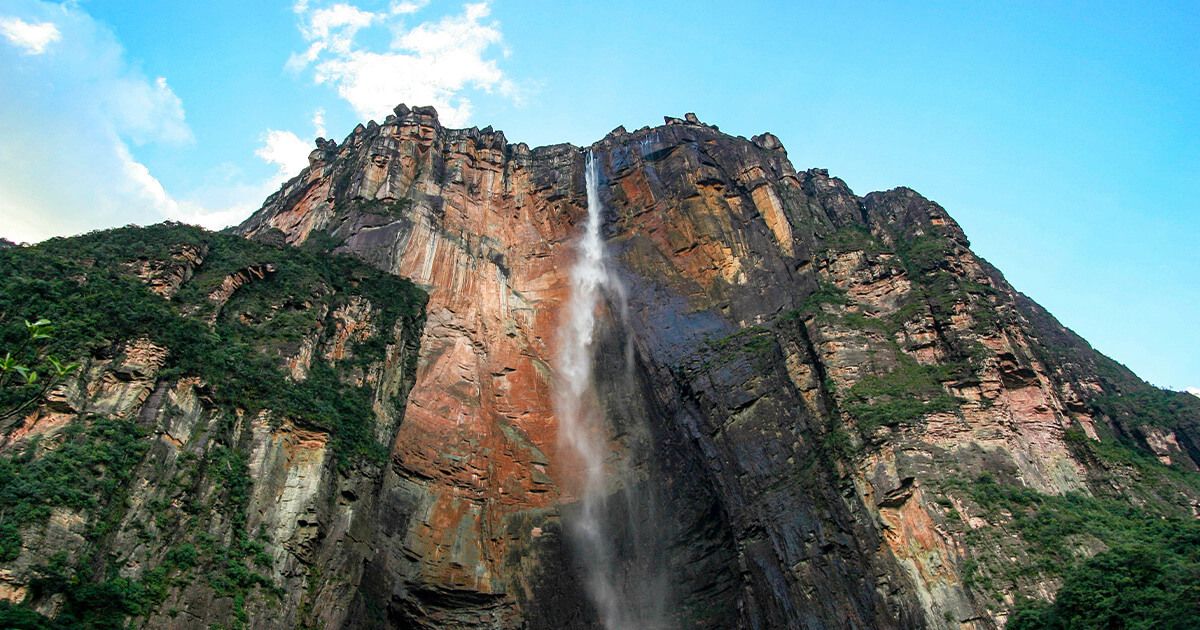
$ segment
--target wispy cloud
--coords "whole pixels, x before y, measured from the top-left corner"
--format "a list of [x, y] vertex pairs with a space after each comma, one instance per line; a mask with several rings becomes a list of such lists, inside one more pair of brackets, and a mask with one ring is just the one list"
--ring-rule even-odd
[[393, 2], [390, 6], [390, 13], [398, 15], [415, 13], [428, 5], [429, 0], [423, 0], [419, 1], [413, 1]]
[[54, 22], [28, 22], [16, 17], [5, 17], [0, 19], [0, 34], [11, 44], [21, 49], [24, 54], [37, 55], [44, 53], [49, 45], [61, 39], [61, 34]]
[[186, 122], [183, 103], [169, 86], [165, 77], [158, 77], [151, 81], [131, 72], [121, 76], [109, 77], [102, 89], [103, 104], [117, 129], [135, 144], [158, 142], [179, 145], [190, 143], [193, 139], [192, 133]]
[[[166, 77], [145, 75], [111, 30], [91, 17], [82, 3], [9, 0], [0, 11], [0, 82], [6, 94], [0, 101], [0, 120], [6, 132], [0, 150], [0, 236], [30, 241], [129, 223], [149, 224], [169, 218], [217, 228], [242, 220], [281, 183], [304, 168], [313, 146], [292, 130], [266, 129], [254, 154], [277, 169], [267, 178], [248, 182], [236, 167], [183, 195], [168, 189], [138, 157], [139, 147], [161, 145], [189, 148], [195, 141], [183, 103]], [[383, 118], [398, 102], [435, 105], [447, 125], [463, 125], [471, 118], [472, 98], [488, 92], [516, 100], [516, 90], [497, 62], [504, 55], [502, 34], [486, 2], [462, 5], [456, 12], [421, 21], [428, 0], [394, 0], [383, 8], [367, 10], [354, 3], [300, 0], [293, 6], [307, 49], [292, 56], [289, 66], [336, 90], [361, 118]], [[325, 136], [325, 110], [317, 109], [311, 118], [315, 136]]]
[[[489, 20], [491, 6], [486, 2], [464, 5], [460, 13], [408, 26], [406, 20], [423, 9], [427, 1], [393, 2], [386, 11], [371, 12], [344, 2], [318, 8], [306, 0], [300, 0], [293, 7], [300, 20], [300, 32], [309, 44], [307, 49], [289, 58], [288, 67], [295, 71], [311, 70], [314, 82], [332, 86], [360, 118], [382, 118], [400, 102], [435, 106], [446, 124], [454, 126], [466, 125], [472, 114], [471, 89], [516, 99], [516, 86], [497, 65], [497, 53], [503, 40], [499, 24]], [[392, 33], [391, 42], [380, 50], [373, 49], [360, 41], [360, 33], [369, 28], [386, 28]]]
[[[5, 217], [4, 232], [12, 238], [30, 241], [131, 222], [148, 223], [177, 215], [179, 207], [144, 165], [133, 156], [130, 146], [155, 143], [182, 146], [193, 141], [182, 103], [164, 77], [148, 77], [126, 59], [124, 50], [112, 32], [75, 5], [26, 1], [9, 5], [13, 15], [4, 17], [4, 38], [24, 41], [22, 47], [0, 46], [0, 84], [5, 86], [6, 98], [0, 100], [0, 120], [4, 123], [6, 138], [0, 149], [0, 209]], [[36, 49], [46, 54], [29, 54]]]
[[1186, 392], [1195, 396], [1200, 397], [1200, 387], [1187, 387], [1185, 390]]
[[190, 146], [194, 141], [183, 103], [164, 77], [146, 77], [129, 58], [114, 34], [74, 3], [59, 4], [29, 0], [20, 0], [4, 8], [12, 14], [0, 16], [0, 33], [12, 46], [0, 42], [0, 83], [7, 93], [0, 101], [0, 121], [6, 133], [0, 151], [0, 236], [29, 241], [129, 223], [148, 224], [170, 219], [219, 228], [237, 222], [254, 210], [278, 185], [306, 165], [310, 147], [293, 134], [265, 134], [259, 156], [281, 169], [263, 181], [248, 182], [233, 176], [184, 197], [174, 196], [134, 153], [142, 145]]
[[312, 123], [316, 137], [324, 137], [328, 134], [325, 125], [325, 110], [322, 108], [318, 108], [314, 113], [312, 119]]

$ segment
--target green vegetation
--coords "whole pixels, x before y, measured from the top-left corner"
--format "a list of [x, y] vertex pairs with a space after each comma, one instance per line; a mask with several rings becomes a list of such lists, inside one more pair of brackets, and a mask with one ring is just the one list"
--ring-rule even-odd
[[724, 364], [742, 357], [753, 360], [756, 367], [761, 369], [767, 365], [771, 354], [777, 345], [774, 332], [770, 329], [762, 326], [749, 326], [723, 337], [706, 340], [707, 357], [698, 368], [705, 371], [715, 366]]
[[252, 482], [249, 476], [245, 455], [234, 449], [224, 446], [217, 446], [208, 453], [207, 467], [220, 494], [217, 509], [230, 519], [233, 541], [219, 541], [209, 534], [202, 533], [197, 538], [201, 553], [185, 548], [177, 549], [172, 552], [183, 557], [199, 557], [207, 575], [209, 584], [219, 596], [227, 596], [233, 598], [235, 618], [242, 623], [248, 622], [244, 606], [247, 594], [256, 587], [273, 589], [274, 585], [269, 576], [258, 573], [257, 568], [269, 569], [272, 563], [261, 541], [252, 539], [247, 532], [246, 514]]
[[[1020, 565], [1005, 562], [1006, 557], [988, 563], [988, 575], [984, 575], [978, 559], [963, 568], [973, 588], [994, 588], [995, 577], [1012, 582], [1041, 575], [1062, 576], [1063, 584], [1053, 604], [1026, 602], [1017, 607], [1011, 627], [1025, 630], [1051, 628], [1183, 628], [1182, 621], [1196, 619], [1200, 609], [1200, 524], [1184, 510], [1158, 506], [1135, 507], [1126, 497], [1104, 498], [1072, 493], [1060, 496], [1046, 495], [1021, 487], [999, 483], [986, 472], [971, 483], [954, 484], [987, 512], [992, 521], [1005, 515], [1024, 543], [1028, 556]], [[1089, 557], [1087, 549], [1101, 551]]]
[[[1002, 607], [1004, 593], [1038, 593], [1047, 578], [1062, 580], [1054, 603], [1024, 601], [1018, 604], [1007, 627], [1017, 630], [1083, 628], [1193, 628], [1200, 617], [1200, 525], [1193, 516], [1191, 497], [1200, 496], [1200, 475], [1180, 467], [1163, 465], [1139, 442], [1137, 427], [1149, 425], [1193, 433], [1200, 424], [1200, 402], [1189, 396], [1149, 387], [1119, 365], [1098, 354], [1039, 310], [1016, 304], [1031, 322], [1039, 360], [1075, 380], [1098, 374], [1106, 393], [1089, 401], [1094, 410], [1115, 420], [1123, 430], [1098, 442], [1085, 437], [1080, 428], [1066, 432], [1071, 451], [1087, 467], [1092, 494], [1045, 495], [985, 473], [973, 481], [950, 481], [944, 488], [985, 512], [993, 526], [976, 529], [962, 524], [948, 497], [940, 501], [950, 527], [958, 527], [972, 552], [961, 567], [966, 586]], [[896, 312], [884, 317], [863, 308], [827, 308], [849, 305], [843, 294], [819, 290], [791, 317], [814, 317], [845, 330], [860, 331], [871, 348], [880, 334], [887, 341], [899, 338], [906, 323], [932, 315], [953, 359], [944, 366], [921, 366], [892, 343], [899, 365], [888, 373], [864, 377], [841, 396], [841, 406], [867, 435], [879, 427], [913, 423], [929, 413], [954, 411], [961, 402], [945, 392], [942, 382], [971, 380], [984, 348], [970, 335], [959, 335], [947, 324], [968, 313], [974, 334], [988, 335], [1007, 323], [1008, 310], [998, 308], [1000, 293], [985, 280], [973, 281], [958, 274], [954, 260], [959, 247], [950, 234], [935, 228], [925, 235], [896, 239], [896, 254], [913, 286], [913, 294]], [[886, 252], [887, 248], [864, 229], [844, 229], [824, 239], [830, 251]], [[847, 436], [830, 433], [822, 450], [845, 458]]]
[[772, 335], [770, 330], [760, 326], [749, 326], [727, 336], [713, 340], [708, 341], [709, 347], [718, 353], [737, 352], [763, 352], [773, 347]]
[[[12, 607], [7, 611], [30, 625], [17, 627], [44, 628], [78, 628], [113, 629], [126, 628], [126, 617], [145, 615], [158, 606], [166, 595], [169, 583], [178, 578], [180, 571], [187, 568], [173, 562], [170, 556], [160, 565], [146, 572], [141, 580], [120, 577], [112, 570], [103, 578], [95, 577], [88, 566], [71, 567], [65, 554], [59, 553], [39, 569], [39, 576], [31, 583], [32, 591], [39, 596], [58, 594], [62, 596], [63, 606], [52, 621], [41, 616], [36, 620], [28, 614], [32, 612], [20, 607]], [[1, 620], [6, 611], [0, 611]]]
[[1107, 394], [1094, 399], [1093, 403], [1100, 412], [1112, 418], [1132, 426], [1151, 425], [1166, 428], [1174, 428], [1179, 426], [1181, 419], [1190, 418], [1200, 420], [1200, 400], [1189, 394], [1160, 389], [1155, 387], [1149, 386], [1123, 394]]
[[351, 207], [355, 210], [367, 213], [394, 218], [401, 217], [412, 205], [412, 200], [407, 198], [402, 198], [391, 202], [376, 199], [368, 200], [358, 200], [351, 202]]
[[[220, 596], [233, 600], [233, 627], [246, 625], [246, 601], [255, 591], [279, 595], [270, 577], [272, 560], [265, 547], [265, 533], [250, 531], [247, 512], [252, 484], [235, 418], [268, 409], [303, 426], [328, 431], [335, 464], [342, 469], [386, 460], [386, 445], [376, 442], [373, 390], [359, 385], [372, 365], [384, 361], [394, 329], [403, 329], [410, 374], [415, 368], [415, 346], [423, 315], [424, 295], [409, 282], [371, 269], [349, 258], [267, 245], [176, 224], [108, 231], [0, 251], [0, 348], [34, 348], [34, 353], [11, 363], [26, 368], [40, 356], [64, 367], [58, 378], [70, 378], [73, 371], [53, 357], [69, 357], [89, 366], [93, 360], [122, 361], [122, 343], [145, 337], [170, 351], [158, 379], [197, 376], [203, 381], [202, 397], [225, 412], [204, 440], [203, 451], [183, 450], [166, 476], [161, 459], [144, 459], [154, 440], [138, 419], [85, 414], [42, 443], [34, 438], [0, 460], [0, 563], [20, 555], [23, 529], [46, 521], [54, 509], [63, 507], [87, 518], [86, 546], [70, 557], [62, 553], [37, 570], [30, 598], [60, 594], [63, 605], [53, 621], [20, 606], [0, 605], [0, 628], [120, 628], [129, 616], [143, 616], [156, 610], [172, 587], [202, 580]], [[360, 342], [352, 336], [337, 364], [315, 356], [305, 381], [292, 381], [282, 365], [311, 334], [337, 335], [339, 323], [328, 315], [360, 298], [369, 302], [372, 335]], [[136, 579], [122, 578], [110, 539], [119, 526], [159, 550]], [[170, 300], [153, 293], [136, 274], [145, 269], [183, 277], [186, 256], [199, 251], [204, 260]], [[128, 493], [137, 478], [154, 478], [163, 491], [149, 498], [153, 522], [126, 522]], [[274, 269], [238, 288], [223, 306], [208, 298], [232, 273]], [[4, 403], [26, 400], [25, 384], [13, 378], [0, 391]], [[53, 335], [48, 328], [42, 317], [54, 318]]]
[[[124, 627], [124, 617], [146, 615], [157, 609], [172, 587], [183, 586], [202, 578], [219, 597], [229, 597], [233, 603], [233, 627], [245, 627], [248, 619], [245, 609], [245, 601], [256, 588], [277, 596], [279, 592], [269, 575], [272, 560], [266, 553], [262, 535], [253, 539], [248, 534], [246, 513], [251, 485], [244, 454], [226, 445], [216, 445], [207, 452], [203, 464], [215, 491], [213, 503], [202, 503], [195, 493], [185, 496], [182, 521], [175, 522], [160, 515], [159, 527], [173, 532], [172, 537], [195, 542], [180, 542], [169, 548], [157, 564], [146, 568], [139, 580], [120, 578], [112, 564], [103, 578], [93, 575], [92, 562], [84, 562], [72, 568], [63, 555], [40, 569], [41, 577], [33, 584], [35, 597], [61, 593], [70, 604], [54, 621], [64, 627]], [[228, 521], [229, 539], [219, 539], [206, 531], [216, 513]], [[89, 536], [93, 548], [97, 553], [102, 546], [101, 536]], [[115, 504], [108, 512], [120, 516], [123, 507]], [[88, 595], [94, 592], [103, 593], [100, 599]]]
[[815, 291], [808, 296], [798, 309], [788, 312], [781, 316], [781, 320], [786, 321], [802, 319], [806, 316], [821, 314], [823, 305], [846, 305], [852, 303], [845, 291], [835, 285], [821, 281]]
[[[940, 324], [944, 338], [953, 354], [965, 359], [977, 354], [977, 344], [949, 329], [949, 323], [962, 312], [970, 313], [973, 332], [982, 335], [992, 334], [1004, 321], [1004, 312], [996, 309], [999, 292], [990, 285], [968, 279], [955, 270], [951, 262], [959, 247], [948, 230], [932, 226], [931, 232], [910, 237], [894, 235], [896, 260], [889, 259], [876, 261], [903, 270], [913, 285], [913, 294], [893, 313], [883, 317], [871, 312], [849, 313], [839, 317], [837, 323], [859, 330], [874, 330], [892, 337], [900, 333], [908, 322], [929, 313]], [[823, 240], [831, 252], [862, 251], [872, 255], [890, 253], [894, 250], [863, 227], [851, 226], [840, 229]], [[823, 304], [850, 304], [844, 295], [831, 294], [819, 289], [793, 316], [832, 316], [820, 309]]]
[[6, 601], [0, 601], [0, 628], [15, 630], [57, 630], [70, 628], [64, 624], [55, 623], [31, 609], [26, 607], [12, 604]]
[[899, 425], [913, 423], [928, 414], [955, 411], [960, 401], [945, 392], [940, 382], [951, 380], [960, 366], [956, 365], [943, 365], [931, 366], [921, 365], [908, 355], [897, 353], [899, 363], [896, 368], [885, 374], [866, 376], [847, 391], [844, 401], [844, 409], [857, 420], [860, 431], [868, 435], [881, 426], [893, 427]]
[[887, 251], [883, 244], [863, 226], [851, 225], [839, 229], [825, 238], [824, 243], [829, 249], [840, 252], [862, 251], [868, 254], [883, 253]]
[[[890, 372], [866, 376], [848, 390], [842, 400], [842, 408], [856, 419], [859, 431], [866, 437], [882, 426], [893, 427], [916, 422], [928, 414], [956, 411], [961, 401], [945, 391], [942, 382], [970, 379], [974, 372], [967, 347], [960, 358], [933, 366], [922, 365], [901, 349], [896, 339], [906, 323], [929, 308], [927, 295], [941, 289], [917, 284], [918, 295], [888, 316], [880, 317], [867, 312], [845, 311], [838, 315], [825, 310], [825, 305], [844, 306], [852, 303], [844, 291], [833, 285], [821, 283], [799, 308], [780, 317], [781, 322], [802, 319], [811, 316], [853, 330], [879, 333], [899, 363]], [[943, 237], [919, 237], [905, 250], [906, 264], [912, 273], [922, 273], [925, 268], [936, 268], [953, 245]], [[869, 244], [880, 245], [876, 239], [861, 228], [845, 228], [829, 239], [831, 246], [847, 249], [863, 249]], [[840, 437], [834, 440], [836, 452], [845, 453], [849, 441]], [[948, 298], [945, 305], [951, 309], [958, 298]], [[950, 278], [949, 272], [939, 272]], [[831, 383], [826, 388], [832, 393]]]
[[[63, 430], [61, 446], [53, 450], [44, 450], [34, 439], [12, 458], [0, 458], [0, 506], [4, 506], [0, 529], [0, 561], [11, 561], [20, 554], [20, 527], [47, 520], [53, 508], [63, 508], [92, 515], [86, 537], [93, 545], [102, 540], [124, 515], [126, 493], [137, 466], [150, 444], [143, 430], [130, 420], [96, 417], [70, 424]], [[0, 609], [0, 627], [31, 628], [122, 628], [126, 616], [149, 612], [166, 594], [168, 577], [187, 567], [185, 555], [169, 554], [162, 564], [146, 572], [140, 581], [111, 575], [98, 579], [93, 577], [88, 561], [71, 568], [64, 554], [59, 554], [37, 571], [40, 575], [31, 586], [35, 595], [63, 594], [63, 611], [51, 622], [26, 609], [10, 606]]]
[[[993, 287], [963, 278], [947, 269], [947, 257], [954, 253], [955, 245], [946, 235], [928, 234], [898, 241], [897, 251], [901, 264], [914, 285], [914, 294], [893, 313], [883, 318], [869, 313], [847, 313], [838, 318], [838, 323], [856, 329], [877, 331], [893, 337], [903, 330], [906, 323], [928, 312], [943, 324], [952, 320], [960, 304], [973, 305], [970, 309], [976, 333], [985, 334], [995, 329], [1002, 320], [990, 302], [998, 293]], [[871, 253], [882, 253], [887, 251], [881, 242], [863, 228], [851, 227], [842, 229], [826, 240], [832, 250], [862, 250]], [[821, 307], [826, 304], [845, 305], [852, 303], [841, 289], [823, 283], [791, 317], [817, 316], [831, 318]], [[963, 357], [969, 355], [971, 348], [960, 342], [956, 348]]]
[[39, 450], [38, 441], [32, 441], [13, 457], [0, 458], [0, 520], [0, 562], [12, 561], [20, 552], [20, 528], [28, 524], [45, 521], [55, 507], [95, 512], [105, 509], [128, 483], [148, 445], [143, 432], [132, 421], [96, 417], [88, 423], [76, 422], [64, 428], [62, 446], [35, 456]]
[[23, 630], [114, 629], [127, 628], [126, 617], [144, 615], [154, 610], [166, 596], [168, 585], [181, 580], [181, 573], [194, 565], [194, 549], [190, 559], [174, 553], [169, 553], [162, 564], [148, 571], [140, 581], [112, 575], [104, 579], [95, 579], [87, 567], [71, 568], [65, 554], [56, 554], [49, 563], [39, 568], [39, 575], [30, 586], [37, 595], [61, 594], [63, 605], [54, 619], [49, 619], [24, 606], [0, 602], [0, 628]]
[[1048, 495], [1020, 486], [1001, 483], [985, 472], [966, 486], [969, 496], [993, 518], [1002, 513], [1010, 513], [1012, 528], [1019, 532], [1034, 556], [1033, 561], [1024, 570], [1055, 573], [1060, 567], [1069, 564], [1079, 556], [1080, 548], [1097, 541], [1108, 547], [1142, 544], [1165, 538], [1173, 531], [1190, 528], [1200, 530], [1200, 525], [1173, 513], [1134, 506], [1127, 500], [1089, 496], [1077, 493]]
[[1180, 509], [1174, 502], [1167, 501], [1162, 497], [1183, 497], [1191, 495], [1200, 495], [1200, 474], [1174, 465], [1165, 465], [1154, 456], [1146, 452], [1140, 445], [1127, 443], [1103, 430], [1103, 440], [1098, 442], [1087, 437], [1081, 429], [1076, 428], [1065, 431], [1064, 439], [1079, 460], [1093, 463], [1092, 469], [1098, 489], [1125, 487], [1124, 491], [1113, 498], [1126, 498], [1125, 494], [1132, 492], [1137, 495], [1139, 502], [1168, 511]]
[[974, 321], [973, 328], [977, 334], [988, 334], [1002, 323], [1001, 314], [993, 307], [993, 300], [999, 293], [993, 287], [966, 279], [948, 269], [947, 260], [956, 250], [956, 244], [946, 235], [936, 233], [917, 236], [899, 242], [898, 254], [910, 278], [919, 290], [920, 297], [938, 321], [947, 322], [953, 317], [959, 304], [968, 305], [971, 317]]
[[52, 337], [52, 325], [50, 320], [42, 318], [34, 322], [24, 321], [26, 336], [21, 344], [6, 351], [0, 361], [0, 428], [9, 425], [42, 399], [48, 391], [78, 369], [78, 364], [65, 362], [48, 353], [46, 349]]
[[860, 312], [847, 312], [836, 320], [841, 325], [859, 331], [868, 331], [873, 330], [885, 335], [890, 345], [898, 329], [890, 320], [865, 314]]
[[836, 424], [827, 429], [819, 442], [821, 454], [829, 456], [835, 461], [848, 461], [852, 459], [859, 453], [849, 432], [842, 426]]
[[[252, 412], [268, 408], [311, 427], [331, 432], [341, 467], [363, 459], [380, 462], [382, 446], [374, 443], [369, 389], [344, 382], [345, 373], [315, 359], [310, 380], [294, 383], [282, 370], [282, 355], [318, 326], [325, 302], [330, 312], [356, 295], [370, 296], [379, 331], [389, 331], [402, 319], [406, 330], [418, 330], [425, 296], [409, 281], [374, 271], [347, 257], [312, 254], [289, 248], [270, 247], [233, 236], [209, 233], [188, 226], [162, 225], [147, 228], [112, 230], [69, 239], [53, 239], [35, 247], [0, 250], [0, 347], [16, 347], [25, 333], [22, 321], [9, 321], [11, 315], [55, 316], [56, 331], [48, 346], [55, 356], [84, 357], [108, 351], [116, 342], [146, 337], [171, 350], [161, 376], [198, 375], [208, 386], [215, 403]], [[168, 261], [185, 246], [208, 249], [202, 266], [170, 302], [151, 292], [132, 272], [129, 265], [140, 260]], [[270, 263], [277, 269], [264, 280], [245, 284], [222, 309], [213, 327], [204, 320], [218, 307], [207, 298], [230, 274]], [[351, 346], [354, 359], [348, 367], [361, 367], [383, 358], [385, 344], [370, 342]]]
[[931, 272], [945, 268], [948, 257], [954, 253], [955, 247], [953, 242], [946, 236], [934, 233], [921, 235], [899, 242], [898, 253], [902, 262], [911, 277], [917, 278]]
[[313, 230], [300, 245], [300, 250], [319, 255], [328, 255], [328, 253], [335, 251], [338, 246], [341, 245], [341, 241], [327, 232], [320, 230]]
[[1067, 570], [1053, 604], [1042, 602], [1023, 602], [1015, 611], [1007, 628], [1014, 630], [1051, 630], [1079, 628], [1121, 628], [1144, 630], [1184, 630], [1195, 628], [1200, 611], [1200, 537], [1195, 527], [1164, 533], [1165, 537], [1150, 544], [1122, 545], [1101, 553]]

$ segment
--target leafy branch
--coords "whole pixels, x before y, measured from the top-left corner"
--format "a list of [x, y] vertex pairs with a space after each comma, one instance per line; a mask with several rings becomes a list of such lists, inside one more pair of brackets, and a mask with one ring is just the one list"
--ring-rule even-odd
[[15, 427], [24, 413], [44, 399], [47, 393], [79, 368], [79, 364], [64, 362], [49, 353], [49, 345], [53, 338], [51, 320], [42, 318], [32, 322], [24, 320], [26, 336], [15, 350], [6, 352], [0, 362], [0, 429], [6, 432]]

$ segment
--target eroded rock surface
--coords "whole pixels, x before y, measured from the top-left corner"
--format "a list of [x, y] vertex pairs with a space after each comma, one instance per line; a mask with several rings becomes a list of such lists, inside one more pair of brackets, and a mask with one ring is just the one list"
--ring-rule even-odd
[[[375, 418], [369, 433], [388, 453], [382, 466], [339, 467], [331, 452], [340, 435], [264, 408], [219, 413], [195, 376], [158, 378], [171, 347], [136, 337], [94, 360], [10, 439], [8, 448], [65, 430], [86, 407], [111, 418], [136, 417], [158, 437], [145, 459], [174, 479], [213, 450], [209, 437], [226, 430], [251, 475], [244, 523], [214, 518], [207, 535], [218, 541], [236, 529], [259, 535], [269, 580], [240, 605], [218, 586], [175, 587], [144, 617], [149, 627], [195, 627], [241, 614], [254, 627], [599, 628], [562, 523], [576, 508], [577, 471], [559, 447], [553, 403], [557, 333], [576, 241], [586, 214], [583, 165], [589, 149], [600, 167], [607, 245], [625, 297], [604, 305], [597, 342], [597, 393], [606, 411], [612, 484], [608, 518], [617, 549], [633, 549], [651, 529], [669, 591], [661, 594], [672, 625], [682, 628], [1001, 628], [1021, 597], [1051, 598], [1061, 576], [1044, 568], [1021, 570], [1038, 551], [1009, 529], [1015, 515], [986, 502], [972, 488], [992, 484], [1049, 497], [1104, 497], [1190, 516], [1197, 513], [1197, 488], [1180, 481], [1149, 487], [1134, 460], [1105, 459], [1106, 448], [1139, 448], [1176, 472], [1196, 470], [1200, 457], [1200, 399], [1156, 391], [1073, 335], [971, 251], [965, 234], [942, 207], [905, 188], [859, 196], [823, 169], [795, 170], [774, 134], [735, 138], [689, 114], [656, 128], [617, 129], [590, 147], [526, 147], [491, 129], [444, 129], [432, 109], [400, 107], [381, 124], [360, 125], [342, 143], [320, 140], [305, 169], [237, 230], [252, 240], [354, 256], [385, 272], [410, 279], [429, 293], [413, 373], [404, 370], [418, 331], [382, 321], [378, 302], [365, 294], [341, 299], [321, 285], [252, 310], [237, 305], [288, 272], [260, 261], [224, 268], [196, 290], [195, 317], [250, 326], [310, 312], [313, 326], [264, 344], [290, 382], [307, 386], [335, 369], [341, 381], [370, 389]], [[122, 549], [123, 575], [166, 563], [164, 548], [139, 543], [132, 523], [151, 520], [162, 502], [220, 495], [216, 481], [171, 494], [140, 472], [112, 549]], [[25, 598], [33, 560], [53, 545], [84, 549], [78, 514], [65, 510], [26, 537], [31, 549], [0, 572], [0, 596]], [[129, 266], [160, 297], [183, 295], [212, 252], [179, 252]], [[365, 365], [354, 350], [408, 337]], [[1070, 544], [1081, 557], [1104, 550], [1103, 541], [1085, 537]]]
[[[86, 351], [78, 367], [0, 439], [0, 455], [6, 458], [4, 492], [6, 536], [0, 595], [73, 627], [133, 615], [144, 627], [179, 628], [242, 627], [283, 628], [383, 623], [362, 613], [361, 587], [380, 524], [379, 502], [387, 450], [397, 432], [415, 367], [424, 296], [410, 284], [347, 260], [332, 267], [312, 256], [174, 224], [143, 229], [129, 228], [29, 248], [55, 265], [45, 277], [35, 262], [12, 259], [41, 286], [28, 308], [52, 308], [58, 340]], [[302, 385], [291, 366], [302, 362], [309, 380]], [[87, 336], [72, 342], [80, 325]]]
[[[689, 114], [655, 129], [617, 130], [590, 148], [601, 165], [608, 238], [628, 295], [628, 324], [609, 326], [599, 361], [612, 429], [614, 459], [631, 467], [619, 485], [650, 485], [663, 502], [657, 525], [672, 552], [662, 559], [674, 587], [671, 604], [682, 627], [997, 627], [1008, 609], [964, 585], [965, 531], [988, 522], [945, 488], [990, 470], [1042, 493], [1089, 492], [1089, 465], [1064, 437], [1075, 426], [1093, 439], [1125, 432], [1119, 419], [1106, 416], [1091, 402], [1115, 389], [1145, 387], [1121, 367], [1105, 378], [1094, 365], [1109, 363], [1009, 287], [994, 269], [970, 253], [965, 235], [942, 208], [905, 188], [859, 197], [822, 169], [796, 172], [777, 137], [732, 138]], [[419, 373], [392, 457], [395, 508], [415, 515], [394, 531], [396, 547], [374, 566], [402, 619], [418, 625], [581, 627], [595, 623], [588, 605], [548, 591], [547, 583], [575, 593], [556, 522], [569, 494], [572, 471], [558, 459], [551, 399], [555, 334], [573, 248], [584, 214], [583, 149], [562, 145], [531, 149], [489, 129], [445, 130], [430, 109], [401, 107], [381, 125], [360, 126], [341, 146], [325, 142], [312, 155], [310, 168], [288, 184], [240, 229], [245, 235], [300, 244], [316, 239], [422, 284], [431, 294]], [[1163, 461], [1192, 460], [1176, 433], [1151, 430], [1137, 434]], [[620, 380], [619, 348], [630, 341], [636, 350], [635, 381]], [[1005, 589], [1005, 598], [1052, 593], [1053, 579]], [[1061, 353], [1079, 354], [1092, 366], [1066, 362]]]

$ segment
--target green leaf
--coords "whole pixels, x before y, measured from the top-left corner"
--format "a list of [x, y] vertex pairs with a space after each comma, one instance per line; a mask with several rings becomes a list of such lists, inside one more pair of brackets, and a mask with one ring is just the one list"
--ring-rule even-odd
[[49, 331], [51, 324], [50, 320], [42, 318], [32, 323], [25, 319], [25, 325], [33, 340], [43, 339], [47, 339], [51, 338]]
[[47, 355], [47, 361], [52, 365], [56, 377], [62, 377], [69, 374], [79, 367], [79, 363], [65, 363], [65, 364], [52, 355]]

